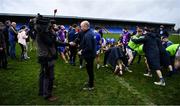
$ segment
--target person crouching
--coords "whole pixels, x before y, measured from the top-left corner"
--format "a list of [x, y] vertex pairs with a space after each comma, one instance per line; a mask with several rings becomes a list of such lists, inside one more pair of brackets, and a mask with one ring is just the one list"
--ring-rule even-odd
[[123, 66], [125, 70], [128, 63], [128, 60], [126, 54], [125, 56], [125, 52], [121, 46], [120, 47], [116, 46], [118, 47], [113, 47], [111, 48], [111, 52], [109, 54], [107, 62], [113, 66], [114, 70], [114, 74], [122, 75], [123, 73]]

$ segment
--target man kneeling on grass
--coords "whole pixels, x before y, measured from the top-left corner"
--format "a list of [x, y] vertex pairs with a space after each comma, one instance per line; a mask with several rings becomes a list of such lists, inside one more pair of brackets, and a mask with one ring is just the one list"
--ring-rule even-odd
[[125, 55], [125, 51], [122, 50], [124, 49], [120, 46], [116, 46], [118, 47], [114, 47], [111, 49], [111, 53], [109, 54], [108, 63], [112, 65], [114, 69], [114, 74], [116, 74], [120, 76], [123, 75], [123, 70], [127, 70], [126, 69], [128, 62], [127, 56]]

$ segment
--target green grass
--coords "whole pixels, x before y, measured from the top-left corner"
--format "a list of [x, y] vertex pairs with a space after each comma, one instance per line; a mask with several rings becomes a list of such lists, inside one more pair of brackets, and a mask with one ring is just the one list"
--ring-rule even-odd
[[102, 35], [106, 38], [109, 37], [107, 38], [112, 38], [119, 39], [120, 35], [121, 34], [106, 34]]
[[169, 40], [174, 42], [172, 43], [179, 44], [180, 44], [180, 35], [173, 35], [169, 37]]
[[[98, 72], [95, 68], [95, 90], [91, 92], [87, 91], [82, 91], [81, 89], [84, 83], [87, 79], [87, 74], [85, 68], [80, 71], [78, 64], [78, 59], [77, 62], [77, 66], [73, 66], [66, 64], [60, 59], [56, 62], [55, 73], [55, 80], [54, 82], [57, 87], [53, 91], [54, 94], [60, 98], [54, 102], [49, 102], [38, 96], [38, 87], [39, 63], [37, 65], [36, 52], [29, 52], [31, 59], [23, 62], [19, 60], [13, 60], [9, 59], [8, 70], [4, 70], [0, 69], [0, 104], [64, 104], [68, 105], [73, 104], [78, 104], [83, 105], [92, 104], [96, 105], [98, 104], [105, 105], [128, 104], [151, 104], [149, 103], [158, 104], [180, 104], [180, 74], [175, 75], [169, 78], [165, 78], [167, 85], [166, 87], [155, 86], [152, 82], [158, 80], [155, 73], [153, 78], [147, 78], [143, 76], [145, 68], [143, 61], [138, 65], [135, 61], [131, 68], [133, 71], [133, 73], [126, 73], [121, 77], [113, 76], [111, 68], [101, 68]], [[174, 42], [178, 43], [180, 40], [178, 36], [173, 36], [169, 38]], [[113, 37], [117, 38], [118, 35], [113, 34], [109, 35], [104, 35], [106, 36]], [[16, 46], [18, 47], [17, 51], [18, 57], [20, 54], [19, 45]], [[162, 73], [166, 73], [165, 71]]]

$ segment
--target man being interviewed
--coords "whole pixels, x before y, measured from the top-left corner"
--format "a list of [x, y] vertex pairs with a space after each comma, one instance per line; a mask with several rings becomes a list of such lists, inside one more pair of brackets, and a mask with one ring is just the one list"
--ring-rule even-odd
[[82, 89], [85, 90], [93, 90], [94, 88], [94, 78], [93, 65], [96, 54], [96, 40], [94, 32], [90, 29], [90, 23], [88, 21], [85, 21], [81, 22], [81, 29], [84, 33], [83, 32], [84, 36], [82, 42], [80, 46], [80, 51], [78, 53], [82, 55], [85, 60], [87, 64], [86, 65], [87, 72], [89, 77], [89, 80], [87, 84], [86, 84], [87, 86]]

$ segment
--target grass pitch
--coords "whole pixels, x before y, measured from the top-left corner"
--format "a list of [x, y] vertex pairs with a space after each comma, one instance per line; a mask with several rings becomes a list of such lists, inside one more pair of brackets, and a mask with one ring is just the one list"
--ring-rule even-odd
[[[157, 80], [158, 80], [156, 74], [153, 74], [153, 78], [149, 78], [142, 76], [146, 68], [145, 67], [143, 59], [139, 65], [135, 60], [134, 64], [130, 67], [133, 71], [133, 73], [129, 73], [127, 72], [121, 77], [114, 76], [111, 68], [100, 68], [100, 70], [95, 70], [95, 90], [90, 92], [88, 91], [82, 91], [81, 89], [84, 83], [87, 79], [87, 74], [85, 68], [79, 70], [79, 61], [77, 60], [76, 66], [72, 66], [68, 64], [66, 64], [59, 58], [56, 63], [55, 72], [55, 80], [54, 82], [57, 87], [53, 90], [53, 94], [54, 94], [60, 98], [54, 102], [49, 102], [38, 96], [38, 79], [40, 65], [37, 62], [36, 54], [35, 50], [34, 52], [28, 52], [31, 59], [27, 61], [13, 60], [9, 59], [8, 70], [0, 69], [0, 104], [49, 104], [82, 105], [86, 105], [90, 104], [95, 105], [106, 105], [129, 104], [127, 105], [134, 104], [180, 104], [180, 73], [172, 76], [165, 79], [167, 86], [163, 87], [157, 86], [152, 83]], [[170, 39], [175, 43], [180, 43], [180, 36], [171, 36]], [[105, 37], [113, 37], [118, 38], [118, 35], [114, 34], [106, 34]], [[17, 56], [20, 57], [20, 52], [19, 45], [17, 45]], [[102, 54], [101, 62], [102, 64], [103, 56]], [[166, 75], [166, 70], [162, 72]]]

